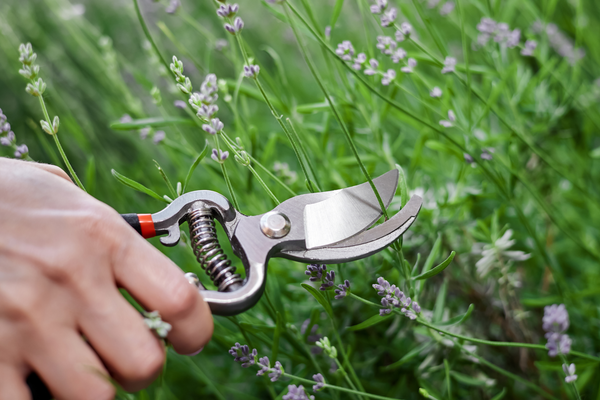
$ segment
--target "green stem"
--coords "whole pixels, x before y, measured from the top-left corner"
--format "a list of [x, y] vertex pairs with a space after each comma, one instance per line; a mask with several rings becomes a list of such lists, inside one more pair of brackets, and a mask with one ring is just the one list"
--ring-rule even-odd
[[462, 6], [462, 0], [457, 0], [457, 7], [459, 12], [461, 29], [461, 35], [463, 51], [464, 58], [467, 74], [467, 84], [468, 88], [467, 99], [467, 111], [468, 131], [471, 132], [471, 94], [472, 90], [471, 85], [471, 76], [469, 60], [467, 40], [464, 27], [464, 16]]
[[143, 30], [147, 40], [149, 41], [153, 48], [155, 52], [165, 67], [168, 72], [170, 67], [166, 60], [162, 55], [159, 50], [155, 42], [152, 37], [147, 25], [142, 15], [139, 5], [138, 0], [133, 0], [135, 7], [137, 16], [141, 26]]
[[269, 195], [278, 206], [281, 203], [268, 187], [262, 179], [258, 174], [252, 167], [253, 166], [249, 165], [247, 166], [254, 176], [259, 182], [264, 189]]
[[[581, 400], [581, 397], [577, 387], [575, 383], [574, 382], [570, 382], [569, 385], [573, 391], [577, 400]], [[561, 360], [565, 366], [566, 365], [569, 366], [569, 364], [565, 355], [561, 353], [560, 356]], [[565, 377], [567, 376], [565, 372]]]
[[[222, 172], [232, 199], [232, 202], [236, 210], [240, 210], [239, 205], [236, 198], [225, 166], [224, 161], [219, 160], [219, 163], [221, 167]], [[218, 157], [220, 157], [221, 153], [219, 142], [218, 135], [215, 135], [215, 141], [218, 153]]]
[[[334, 360], [339, 370], [341, 370], [342, 373], [345, 379], [349, 385], [352, 390], [358, 391], [356, 387], [345, 370], [342, 365], [336, 357]], [[359, 398], [362, 398], [360, 395]]]
[[[286, 2], [284, 5], [284, 9], [302, 53], [307, 64], [328, 102], [335, 117], [342, 128], [353, 154], [356, 159], [359, 166], [370, 185], [378, 201], [383, 214], [387, 221], [389, 218], [386, 208], [370, 176], [359, 155], [355, 145], [346, 125], [340, 115], [330, 96], [314, 66], [312, 61], [298, 32], [295, 24], [289, 12], [288, 7], [297, 15], [299, 15], [290, 3]], [[315, 33], [319, 40], [324, 43], [322, 38]]]
[[[68, 170], [76, 184], [85, 192], [86, 192], [85, 188], [74, 170], [63, 149], [58, 136], [58, 132], [51, 135], [53, 138], [57, 148]], [[49, 126], [52, 128], [52, 121], [51, 121], [44, 101], [42, 96], [40, 94], [39, 99], [40, 105], [44, 115], [44, 117]]]

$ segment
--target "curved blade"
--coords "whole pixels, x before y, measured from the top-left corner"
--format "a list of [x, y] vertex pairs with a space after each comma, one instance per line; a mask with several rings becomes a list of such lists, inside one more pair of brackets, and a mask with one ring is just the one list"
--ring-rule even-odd
[[278, 256], [302, 262], [323, 263], [330, 264], [346, 262], [364, 258], [369, 256], [378, 252], [392, 243], [402, 235], [412, 224], [415, 220], [419, 212], [422, 205], [422, 198], [418, 196], [413, 196], [404, 208], [386, 222], [376, 227], [330, 247], [301, 251], [283, 250], [278, 253]]
[[[382, 213], [379, 203], [368, 181], [360, 185], [340, 190], [325, 200], [311, 204], [307, 204], [304, 209], [304, 226], [307, 249], [313, 249], [334, 244], [353, 236], [365, 230], [373, 224], [381, 217]], [[398, 170], [393, 170], [372, 180], [378, 191], [385, 206], [389, 206], [396, 191], [398, 180]]]

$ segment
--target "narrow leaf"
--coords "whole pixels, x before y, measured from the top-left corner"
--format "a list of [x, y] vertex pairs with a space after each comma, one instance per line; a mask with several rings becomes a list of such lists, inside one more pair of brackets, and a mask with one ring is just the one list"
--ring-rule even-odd
[[442, 285], [437, 296], [433, 312], [432, 322], [435, 324], [441, 320], [443, 316], [443, 313], [445, 304], [445, 300], [447, 292], [448, 283], [445, 279]]
[[300, 114], [310, 114], [318, 112], [324, 112], [329, 111], [329, 103], [325, 102], [320, 102], [322, 103], [316, 103], [299, 105], [296, 107], [296, 111]]
[[151, 127], [159, 127], [171, 125], [184, 125], [193, 126], [196, 124], [195, 121], [189, 118], [173, 117], [154, 117], [152, 118], [138, 119], [127, 122], [123, 122], [117, 121], [110, 124], [110, 128], [116, 130], [131, 130], [138, 129], [150, 126]]
[[310, 285], [302, 282], [301, 286], [311, 294], [322, 306], [329, 316], [333, 319], [333, 311], [330, 304], [329, 303], [323, 294], [322, 292], [317, 289], [316, 289]]
[[430, 270], [432, 268], [433, 264], [437, 258], [441, 247], [441, 236], [438, 232], [438, 235], [430, 253], [429, 254], [425, 262], [421, 273], [423, 274]]
[[245, 322], [240, 322], [239, 324], [241, 328], [245, 331], [256, 334], [261, 333], [271, 334], [274, 332], [275, 328], [276, 327], [264, 325], [258, 325]]
[[506, 388], [503, 388], [503, 389], [499, 394], [492, 398], [492, 400], [499, 400], [503, 399], [506, 394]]
[[409, 200], [409, 195], [407, 182], [405, 174], [403, 169], [400, 165], [396, 164], [396, 168], [399, 172], [399, 183], [398, 185], [400, 190], [401, 202], [401, 207], [405, 206]]
[[280, 340], [281, 332], [283, 328], [283, 324], [280, 312], [276, 312], [276, 326], [274, 332], [273, 337], [272, 356], [274, 360], [276, 360], [278, 355], [279, 345]]
[[123, 175], [112, 169], [111, 172], [114, 177], [121, 183], [129, 187], [146, 194], [156, 199], [164, 202], [169, 203], [169, 202], [155, 192], [141, 184]]
[[343, 8], [344, 0], [337, 0], [333, 11], [331, 20], [330, 25], [333, 28], [335, 25]]
[[185, 193], [190, 179], [193, 173], [199, 164], [206, 155], [208, 151], [208, 140], [206, 140], [204, 149], [202, 151], [195, 160], [193, 164], [191, 166], [185, 179], [183, 186], [182, 192]]
[[427, 342], [411, 350], [406, 354], [402, 358], [396, 362], [382, 368], [383, 371], [387, 371], [399, 368], [399, 367], [408, 362], [419, 355], [423, 351], [433, 346], [433, 342]]
[[446, 321], [438, 323], [435, 324], [438, 326], [449, 326], [463, 323], [465, 321], [469, 318], [471, 314], [474, 309], [474, 305], [470, 304], [469, 308], [465, 314], [454, 317]]
[[450, 371], [450, 374], [452, 378], [461, 383], [470, 386], [480, 386], [485, 385], [486, 381], [480, 379], [474, 378], [470, 376], [456, 372], [457, 371]]
[[377, 314], [358, 324], [347, 328], [348, 331], [355, 331], [362, 330], [377, 324], [386, 320], [392, 315], [390, 314], [383, 316], [381, 316]]
[[446, 260], [445, 260], [440, 264], [434, 268], [429, 271], [417, 276], [412, 279], [414, 280], [421, 280], [430, 278], [440, 273], [441, 272], [450, 264], [454, 257], [456, 253], [453, 250], [451, 253]]

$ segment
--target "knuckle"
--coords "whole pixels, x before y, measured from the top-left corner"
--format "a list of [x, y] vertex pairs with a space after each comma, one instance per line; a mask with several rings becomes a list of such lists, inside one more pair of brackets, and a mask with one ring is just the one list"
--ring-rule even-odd
[[178, 319], [187, 316], [195, 308], [198, 303], [199, 297], [197, 290], [183, 279], [181, 279], [181, 282], [177, 282], [170, 291], [167, 302], [164, 306], [163, 316], [169, 319]]
[[49, 172], [60, 177], [69, 181], [71, 181], [70, 177], [67, 175], [65, 171], [58, 167], [50, 164], [44, 164], [44, 169]]
[[165, 354], [154, 342], [152, 346], [147, 346], [146, 351], [139, 351], [131, 357], [131, 361], [128, 366], [125, 366], [121, 372], [121, 374], [125, 380], [133, 383], [144, 382], [153, 378], [159, 374], [162, 369], [165, 359]]

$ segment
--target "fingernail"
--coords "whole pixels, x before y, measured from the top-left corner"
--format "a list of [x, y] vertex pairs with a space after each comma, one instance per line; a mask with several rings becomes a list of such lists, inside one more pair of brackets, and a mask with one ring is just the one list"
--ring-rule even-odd
[[202, 353], [203, 348], [203, 347], [201, 348], [197, 351], [193, 353], [185, 355], [188, 356], [195, 356], [199, 354], [201, 351]]

